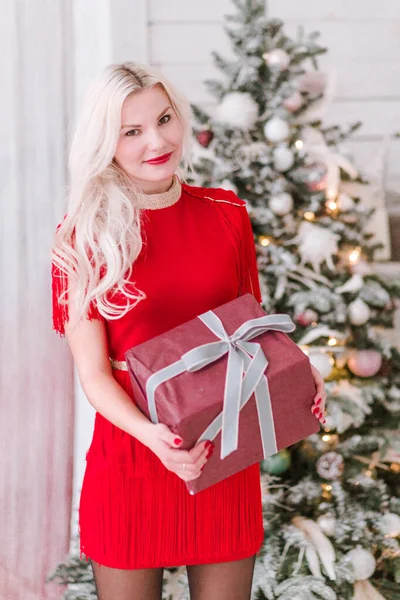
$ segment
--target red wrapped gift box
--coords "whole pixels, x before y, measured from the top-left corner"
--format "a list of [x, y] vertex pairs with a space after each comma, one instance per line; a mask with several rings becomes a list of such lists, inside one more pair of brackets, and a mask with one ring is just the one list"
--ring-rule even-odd
[[288, 315], [267, 315], [250, 293], [233, 300], [128, 350], [125, 355], [136, 403], [145, 415], [154, 422], [164, 423], [184, 440], [181, 448], [190, 450], [199, 440], [210, 439], [215, 445], [214, 453], [207, 462], [201, 475], [195, 480], [186, 483], [189, 493], [194, 494], [293, 444], [318, 431], [321, 426], [310, 410], [316, 391], [308, 357], [285, 333], [293, 330], [295, 326]]

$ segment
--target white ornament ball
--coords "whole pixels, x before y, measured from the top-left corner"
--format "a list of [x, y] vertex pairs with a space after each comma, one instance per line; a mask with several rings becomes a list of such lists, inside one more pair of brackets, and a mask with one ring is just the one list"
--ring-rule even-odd
[[336, 526], [336, 518], [332, 515], [326, 514], [322, 514], [324, 515], [320, 515], [317, 519], [317, 523], [320, 527], [323, 532], [324, 533], [328, 536], [333, 536], [335, 532]]
[[274, 143], [281, 142], [288, 138], [290, 133], [290, 129], [288, 123], [283, 119], [279, 117], [273, 117], [266, 122], [264, 129], [264, 135], [269, 141]]
[[354, 201], [351, 197], [344, 193], [339, 194], [338, 202], [339, 210], [342, 212], [347, 212], [353, 209], [355, 205]]
[[223, 189], [233, 191], [237, 196], [238, 191], [237, 186], [232, 182], [228, 179], [224, 179], [221, 184], [221, 186]]
[[283, 216], [291, 212], [293, 205], [293, 198], [289, 193], [285, 192], [280, 193], [275, 195], [270, 198], [269, 203], [269, 207], [273, 213], [279, 216]]
[[378, 351], [371, 349], [367, 349], [365, 350], [351, 350], [349, 351], [347, 363], [348, 367], [353, 374], [359, 377], [373, 377], [380, 370], [382, 363], [382, 356]]
[[220, 103], [216, 108], [214, 116], [216, 120], [225, 125], [244, 130], [249, 130], [254, 126], [258, 116], [259, 107], [250, 93], [244, 92], [232, 92], [225, 95]]
[[295, 112], [301, 108], [303, 104], [303, 98], [302, 94], [298, 91], [297, 91], [288, 98], [284, 100], [283, 105], [285, 109], [292, 113]]
[[356, 326], [360, 326], [364, 324], [369, 320], [371, 315], [369, 306], [360, 298], [356, 298], [355, 300], [348, 305], [348, 311], [349, 317], [351, 324]]
[[310, 351], [308, 356], [311, 364], [318, 370], [324, 380], [331, 374], [332, 370], [332, 366], [330, 358], [327, 354], [316, 351]]
[[290, 63], [290, 57], [287, 52], [279, 48], [277, 48], [272, 50], [265, 55], [265, 60], [269, 67], [273, 68], [277, 68], [282, 71], [287, 69]]
[[400, 516], [394, 513], [385, 513], [379, 520], [379, 525], [384, 534], [392, 537], [396, 537], [400, 535]]
[[368, 551], [360, 547], [357, 547], [346, 554], [351, 563], [353, 568], [355, 580], [357, 581], [361, 581], [369, 579], [375, 571], [376, 566], [376, 562], [374, 556]]
[[274, 149], [273, 154], [273, 158], [274, 166], [277, 171], [284, 172], [291, 168], [294, 163], [294, 155], [292, 151], [288, 147], [284, 146], [279, 146]]

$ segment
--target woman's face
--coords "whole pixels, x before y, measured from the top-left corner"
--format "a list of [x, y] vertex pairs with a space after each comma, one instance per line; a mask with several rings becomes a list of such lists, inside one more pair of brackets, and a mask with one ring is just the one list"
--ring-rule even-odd
[[[125, 99], [121, 113], [121, 128], [114, 159], [136, 184], [146, 193], [161, 193], [168, 190], [171, 184], [173, 175], [180, 162], [182, 154], [183, 134], [183, 128], [171, 105], [168, 95], [161, 87], [157, 86], [133, 94]], [[170, 157], [166, 162], [152, 163], [146, 161], [171, 153]]]

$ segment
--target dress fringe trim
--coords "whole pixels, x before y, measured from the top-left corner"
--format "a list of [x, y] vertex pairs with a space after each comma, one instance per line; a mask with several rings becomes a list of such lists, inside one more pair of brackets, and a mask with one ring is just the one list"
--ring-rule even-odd
[[[84, 476], [92, 479], [89, 486], [84, 486], [80, 504], [80, 515], [84, 528], [80, 533], [80, 557], [90, 558], [102, 565], [115, 568], [126, 569], [173, 567], [191, 564], [205, 564], [238, 560], [259, 553], [264, 537], [262, 514], [260, 509], [261, 495], [259, 468], [257, 464], [193, 496], [189, 494], [183, 481], [167, 469], [159, 476], [159, 494], [153, 472], [144, 477], [134, 477], [128, 464], [114, 466], [102, 474], [89, 472]], [[238, 508], [229, 515], [230, 506]]]

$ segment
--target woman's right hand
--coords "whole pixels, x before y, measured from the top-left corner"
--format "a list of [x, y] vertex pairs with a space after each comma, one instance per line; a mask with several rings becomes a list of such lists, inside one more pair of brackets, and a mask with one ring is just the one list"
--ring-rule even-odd
[[178, 449], [182, 443], [182, 439], [171, 431], [167, 425], [151, 423], [146, 437], [145, 444], [156, 454], [163, 464], [168, 470], [173, 472], [185, 482], [191, 481], [199, 477], [203, 468], [213, 451], [214, 445], [211, 441], [203, 441], [198, 443], [190, 451]]

